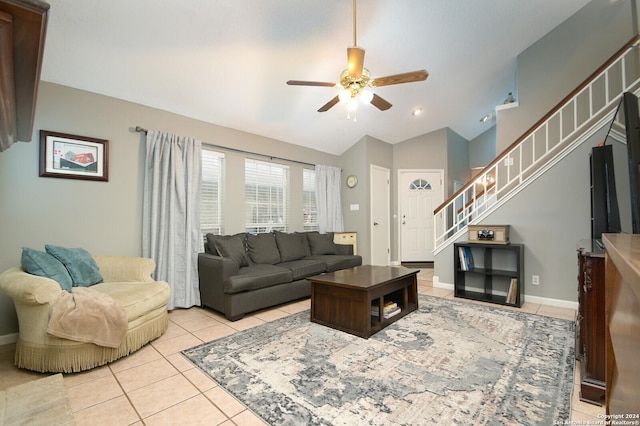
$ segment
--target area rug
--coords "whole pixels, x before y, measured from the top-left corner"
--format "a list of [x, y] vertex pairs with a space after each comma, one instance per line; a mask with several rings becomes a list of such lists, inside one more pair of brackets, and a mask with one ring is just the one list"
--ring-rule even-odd
[[63, 426], [75, 424], [73, 417], [62, 374], [56, 374], [40, 379], [12, 387], [0, 392], [0, 425], [7, 426], [27, 425], [32, 426]]
[[274, 425], [546, 425], [570, 420], [574, 367], [574, 322], [476, 304], [420, 295], [419, 309], [387, 327], [367, 340], [310, 322], [306, 311], [182, 351], [187, 358], [267, 423]]

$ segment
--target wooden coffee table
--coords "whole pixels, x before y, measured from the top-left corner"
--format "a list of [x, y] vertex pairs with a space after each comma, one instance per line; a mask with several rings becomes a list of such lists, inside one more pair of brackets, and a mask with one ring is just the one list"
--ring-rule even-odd
[[[420, 270], [401, 267], [391, 267], [364, 265], [357, 267], [319, 275], [307, 278], [311, 283], [311, 321], [361, 337], [367, 338], [418, 308], [417, 287], [417, 274]], [[387, 302], [395, 303], [400, 308], [400, 312], [386, 319], [382, 309]]]

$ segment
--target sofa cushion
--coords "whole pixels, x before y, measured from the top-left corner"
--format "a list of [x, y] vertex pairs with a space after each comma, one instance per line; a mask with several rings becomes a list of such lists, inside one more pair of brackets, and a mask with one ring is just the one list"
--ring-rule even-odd
[[129, 323], [150, 312], [167, 304], [170, 296], [170, 287], [165, 281], [149, 281], [147, 282], [112, 282], [96, 284], [91, 288], [110, 296], [116, 301], [123, 306]]
[[293, 276], [293, 280], [297, 280], [322, 273], [326, 271], [326, 264], [322, 260], [308, 259], [301, 259], [292, 261], [284, 262], [277, 265], [288, 269], [292, 271]]
[[358, 255], [313, 255], [304, 259], [317, 260], [321, 261], [326, 264], [327, 272], [332, 272], [337, 270], [346, 269], [362, 265], [362, 257]]
[[24, 247], [22, 252], [21, 259], [22, 266], [25, 272], [35, 275], [52, 279], [59, 283], [62, 288], [68, 292], [71, 292], [73, 282], [65, 266], [57, 259], [48, 253]]
[[293, 275], [291, 270], [278, 266], [267, 264], [255, 264], [248, 267], [241, 268], [238, 275], [231, 276], [224, 283], [224, 292], [230, 294], [246, 291], [250, 291], [285, 283], [293, 281]]
[[292, 234], [275, 231], [275, 238], [282, 262], [287, 262], [300, 259], [306, 256], [308, 244], [306, 236], [294, 233]]
[[255, 235], [251, 234], [247, 234], [247, 244], [249, 255], [252, 261], [257, 264], [269, 264], [273, 265], [281, 262], [281, 260], [274, 234], [272, 233], [261, 233]]
[[305, 251], [305, 257], [311, 255], [311, 249], [309, 244], [308, 235], [311, 234], [318, 234], [318, 232], [316, 231], [306, 231], [304, 232], [295, 232], [302, 237]]
[[219, 255], [218, 250], [216, 247], [215, 242], [219, 239], [229, 239], [233, 237], [239, 238], [244, 247], [246, 238], [246, 233], [240, 233], [232, 235], [219, 235], [208, 233], [206, 236], [206, 242], [204, 246], [206, 253], [214, 255]]
[[45, 245], [46, 252], [50, 254], [60, 261], [66, 268], [72, 280], [74, 286], [82, 286], [87, 287], [102, 282], [103, 278], [99, 271], [99, 267], [89, 252], [81, 248], [68, 248], [52, 245]]
[[337, 248], [333, 240], [333, 233], [320, 234], [310, 233], [307, 235], [309, 243], [311, 250], [311, 255], [334, 255], [338, 254]]
[[235, 261], [239, 267], [249, 266], [250, 262], [246, 252], [243, 239], [240, 235], [235, 235], [231, 236], [218, 236], [214, 242], [218, 256], [229, 258]]

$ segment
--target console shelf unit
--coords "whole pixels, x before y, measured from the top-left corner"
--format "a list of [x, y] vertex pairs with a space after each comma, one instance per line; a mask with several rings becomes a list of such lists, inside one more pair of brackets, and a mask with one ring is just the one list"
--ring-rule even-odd
[[[458, 297], [504, 305], [521, 307], [524, 300], [524, 246], [520, 244], [454, 243], [454, 296]], [[473, 267], [466, 271], [462, 266], [461, 258], [459, 254], [460, 248], [471, 253], [473, 260]], [[514, 278], [517, 283], [517, 291], [514, 303], [507, 303], [507, 296], [510, 284]]]

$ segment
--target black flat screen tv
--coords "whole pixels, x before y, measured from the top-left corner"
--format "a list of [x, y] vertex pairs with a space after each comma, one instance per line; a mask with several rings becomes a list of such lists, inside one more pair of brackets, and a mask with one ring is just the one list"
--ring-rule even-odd
[[592, 239], [599, 240], [603, 233], [620, 233], [622, 230], [616, 187], [613, 145], [593, 146], [590, 157], [591, 189], [591, 225]]
[[639, 204], [640, 188], [640, 120], [638, 104], [638, 97], [631, 93], [627, 92], [623, 94], [623, 102], [625, 129], [627, 142], [628, 162], [628, 166], [630, 182], [630, 192], [632, 231], [635, 234], [640, 233], [640, 208]]
[[592, 238], [597, 240], [601, 238], [602, 233], [640, 233], [640, 117], [638, 111], [638, 97], [631, 93], [626, 92], [623, 96], [608, 132], [603, 145], [592, 148], [590, 163], [591, 170]]

